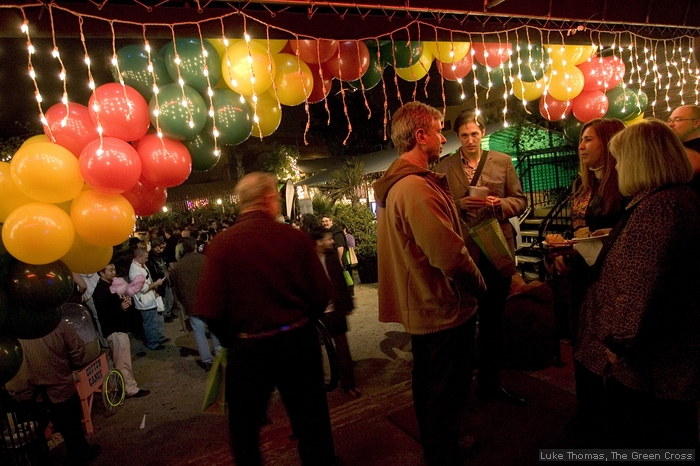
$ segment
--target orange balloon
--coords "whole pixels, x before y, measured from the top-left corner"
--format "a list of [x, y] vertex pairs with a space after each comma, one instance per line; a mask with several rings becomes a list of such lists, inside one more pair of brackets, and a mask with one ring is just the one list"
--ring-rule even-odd
[[45, 264], [53, 262], [59, 259], [69, 251], [74, 240], [75, 232], [71, 219], [65, 212], [55, 205], [37, 202], [33, 202], [15, 209], [7, 218], [3, 225], [2, 232], [2, 240], [5, 247], [12, 256], [23, 262], [31, 264]]
[[101, 270], [110, 263], [114, 249], [110, 246], [97, 246], [88, 242], [76, 233], [74, 241], [70, 249], [61, 259], [72, 272], [85, 274], [94, 273]]
[[69, 150], [57, 144], [48, 142], [38, 142], [22, 146], [15, 154], [11, 162], [11, 173], [14, 181], [22, 192], [40, 202], [53, 203], [65, 202], [74, 198], [83, 188], [83, 179], [81, 175], [78, 160]]
[[0, 223], [4, 222], [9, 214], [17, 208], [21, 206], [36, 201], [23, 193], [15, 183], [12, 178], [11, 173], [11, 165], [7, 162], [0, 162]]
[[71, 206], [71, 216], [77, 234], [90, 243], [99, 246], [114, 246], [122, 243], [131, 235], [135, 226], [135, 214], [133, 208], [126, 198], [118, 194], [101, 193], [94, 190], [88, 190], [80, 193], [74, 200]]

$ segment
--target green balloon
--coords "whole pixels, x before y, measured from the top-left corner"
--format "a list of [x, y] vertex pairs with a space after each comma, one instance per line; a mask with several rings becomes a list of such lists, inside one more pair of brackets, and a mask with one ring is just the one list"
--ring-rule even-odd
[[0, 386], [4, 386], [8, 382], [19, 372], [23, 358], [23, 352], [20, 344], [17, 338], [7, 335], [0, 335]]
[[348, 83], [356, 89], [361, 89], [363, 84], [365, 90], [372, 89], [382, 80], [383, 68], [375, 54], [370, 53], [370, 63], [367, 72], [359, 79]]
[[189, 140], [183, 141], [190, 154], [192, 161], [192, 170], [195, 172], [204, 172], [214, 167], [220, 159], [220, 155], [215, 154], [215, 148], [213, 135], [206, 131], [203, 131], [194, 138]]
[[382, 67], [385, 68], [386, 66], [393, 65], [393, 49], [391, 45], [391, 40], [381, 40], [377, 42], [376, 40], [367, 40], [365, 42], [368, 48], [371, 55], [377, 55], [377, 51], [379, 50], [379, 60]]
[[606, 95], [609, 104], [608, 109], [604, 117], [607, 118], [616, 118], [622, 120], [626, 119], [632, 116], [637, 116], [639, 115], [637, 102], [638, 100], [633, 90], [625, 89], [616, 87], [607, 92]]
[[[148, 53], [142, 45], [129, 45], [120, 49], [117, 53], [117, 62], [121, 76], [125, 83], [135, 89], [148, 101], [153, 94], [153, 76], [155, 76], [155, 80], [158, 87], [173, 82], [166, 69], [164, 60], [158, 52], [154, 51], [151, 52], [151, 61], [153, 68], [153, 74], [148, 69]], [[119, 74], [116, 67], [112, 66], [112, 74], [115, 82], [119, 82]]]
[[45, 310], [38, 312], [28, 311], [16, 305], [12, 305], [8, 312], [3, 329], [3, 333], [8, 334], [20, 339], [35, 339], [44, 337], [56, 329], [60, 322], [62, 317], [62, 312], [60, 308]]
[[531, 44], [529, 47], [527, 43], [517, 43], [512, 46], [513, 52], [511, 56], [512, 72], [514, 76], [521, 75], [521, 80], [527, 82], [534, 82], [542, 78], [548, 65], [549, 56], [547, 50], [538, 44]]
[[385, 59], [387, 64], [400, 68], [405, 68], [416, 64], [420, 59], [423, 49], [423, 42], [417, 41], [407, 41], [400, 40], [396, 41], [382, 41], [380, 50], [383, 62]]
[[40, 312], [46, 309], [52, 309], [64, 304], [73, 292], [74, 282], [71, 270], [60, 260], [51, 263], [38, 265], [15, 261], [8, 267], [6, 286], [7, 292], [10, 299], [19, 306], [28, 311]]
[[580, 122], [574, 116], [569, 116], [564, 120], [563, 133], [566, 140], [569, 144], [573, 145], [578, 146], [582, 128], [584, 123]]
[[487, 71], [486, 67], [476, 63], [475, 75], [479, 85], [485, 88], [488, 88], [489, 79], [492, 87], [497, 87], [505, 85], [506, 81], [510, 75], [510, 68], [507, 67], [507, 63], [503, 65], [503, 68], [499, 67], [491, 68], [491, 71]]
[[[173, 83], [160, 88], [159, 93], [150, 100], [149, 107], [151, 123], [157, 128], [155, 110], [157, 101], [159, 113], [157, 121], [164, 135], [171, 139], [182, 140], [193, 138], [203, 130], [207, 121], [207, 106], [204, 100], [196, 90], [186, 85], [181, 88], [179, 84]], [[187, 106], [183, 106], [183, 91]]]
[[[177, 52], [180, 62], [179, 66], [175, 63], [176, 57], [173, 42], [166, 44], [160, 51], [163, 55], [168, 73], [174, 82], [178, 82], [181, 76], [185, 84], [195, 89], [202, 94], [206, 93], [209, 86], [213, 88], [221, 77], [221, 62], [216, 48], [208, 41], [204, 40], [204, 47], [207, 57], [203, 57], [202, 42], [198, 39], [177, 39]], [[209, 78], [205, 74], [205, 63]]]
[[[229, 89], [214, 89], [212, 97], [216, 126], [218, 133], [218, 142], [222, 144], [240, 144], [249, 138], [252, 132], [253, 126], [253, 112], [248, 102], [242, 99], [240, 95]], [[210, 118], [207, 121], [206, 128], [209, 133], [213, 134], [213, 128], [214, 120]]]

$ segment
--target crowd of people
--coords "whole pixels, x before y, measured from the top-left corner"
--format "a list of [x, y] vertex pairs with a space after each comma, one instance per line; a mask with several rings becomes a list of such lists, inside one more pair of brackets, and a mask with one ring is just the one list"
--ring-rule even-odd
[[[347, 338], [347, 316], [354, 308], [351, 253], [355, 240], [329, 216], [302, 215], [292, 226], [280, 221], [280, 199], [275, 176], [258, 172], [245, 175], [234, 189], [239, 201], [239, 218], [198, 228], [153, 230], [132, 240], [103, 270], [81, 277], [83, 301], [93, 311], [116, 368], [123, 373], [128, 398], [150, 395], [133, 377], [128, 331], [140, 335], [149, 351], [160, 351], [169, 343], [163, 327], [176, 316], [188, 315], [203, 368], [210, 371], [214, 355], [228, 347], [226, 394], [232, 453], [238, 465], [260, 465], [259, 434], [270, 394], [276, 386], [287, 411], [303, 465], [338, 465], [325, 392], [316, 321], [322, 322], [336, 343], [341, 389], [353, 397], [360, 397]], [[584, 124], [579, 144], [580, 172], [571, 190], [572, 236], [599, 235], [604, 246], [593, 263], [571, 249], [550, 255], [552, 272], [568, 278], [569, 320], [574, 357], [578, 410], [569, 427], [588, 434], [591, 448], [696, 448], [699, 442], [696, 403], [700, 398], [700, 248], [700, 200], [697, 189], [700, 172], [700, 106], [682, 106], [665, 122], [650, 118], [630, 127], [615, 119], [597, 119]], [[478, 367], [477, 395], [521, 407], [527, 400], [501, 384], [504, 311], [514, 271], [500, 266], [471, 233], [485, 222], [495, 223], [514, 261], [514, 231], [509, 219], [523, 214], [528, 204], [510, 156], [481, 148], [485, 127], [483, 118], [471, 110], [461, 113], [454, 124], [461, 148], [441, 158], [443, 114], [428, 105], [413, 101], [402, 106], [392, 117], [391, 137], [399, 156], [374, 186], [377, 203], [379, 321], [401, 323], [411, 338], [413, 357], [413, 398], [425, 460], [429, 466], [460, 465], [476, 440], [461, 428], [474, 371]], [[31, 357], [58, 344], [69, 348], [56, 374], [64, 374], [81, 359], [80, 349], [63, 325], [40, 342], [22, 341], [27, 367], [43, 370]], [[96, 454], [79, 436], [71, 435], [72, 424], [55, 424], [69, 433], [65, 441], [80, 461], [87, 462]], [[75, 404], [74, 390], [49, 395], [59, 414]], [[126, 292], [117, 281], [125, 278]]]

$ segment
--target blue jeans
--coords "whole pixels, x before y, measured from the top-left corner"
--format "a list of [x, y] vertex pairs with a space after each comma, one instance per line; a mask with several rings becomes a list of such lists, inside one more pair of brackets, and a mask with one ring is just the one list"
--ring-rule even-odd
[[173, 290], [171, 286], [166, 286], [163, 298], [164, 298], [165, 309], [164, 312], [164, 317], [172, 317], [173, 313], [173, 307], [174, 301]]
[[[202, 362], [207, 363], [211, 363], [213, 359], [207, 338], [206, 339], [205, 322], [200, 316], [190, 315], [190, 322], [193, 330], [198, 351]], [[210, 332], [211, 339], [215, 354], [218, 354], [222, 347], [218, 339], [214, 334]]]
[[162, 315], [158, 313], [156, 308], [140, 311], [142, 316], [144, 333], [147, 341], [146, 346], [150, 349], [154, 349], [165, 339], [164, 322]]

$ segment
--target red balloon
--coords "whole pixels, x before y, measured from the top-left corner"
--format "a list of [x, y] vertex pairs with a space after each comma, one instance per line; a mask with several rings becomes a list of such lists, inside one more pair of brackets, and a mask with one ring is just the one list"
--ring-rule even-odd
[[333, 77], [330, 74], [324, 67], [323, 72], [323, 80], [320, 73], [321, 66], [314, 64], [308, 64], [314, 79], [312, 91], [308, 98], [308, 103], [315, 103], [321, 101], [327, 97], [331, 90]]
[[167, 189], [163, 187], [154, 187], [150, 185], [144, 184], [139, 181], [128, 191], [121, 193], [130, 203], [134, 209], [135, 214], [141, 216], [150, 216], [160, 211], [165, 204], [167, 199]]
[[606, 73], [605, 74], [604, 91], [610, 90], [618, 85], [622, 80], [626, 72], [626, 67], [624, 61], [620, 58], [615, 56], [603, 58]]
[[582, 91], [577, 97], [572, 100], [572, 111], [575, 118], [580, 122], [585, 123], [596, 118], [602, 118], [608, 110], [608, 99], [604, 92], [598, 90], [593, 91]]
[[109, 83], [98, 87], [90, 98], [88, 106], [93, 124], [102, 126], [104, 135], [121, 139], [125, 141], [136, 141], [146, 135], [150, 126], [149, 109], [148, 104], [140, 93], [131, 87], [117, 83]]
[[624, 77], [626, 69], [624, 62], [618, 57], [593, 57], [590, 62], [585, 62], [579, 65], [577, 65], [584, 75], [584, 84], [583, 91], [601, 90], [602, 91], [609, 90], [617, 86]]
[[603, 90], [603, 73], [604, 75], [602, 58], [598, 57], [593, 57], [590, 62], [586, 61], [576, 66], [582, 71], [584, 78], [584, 82], [583, 91]]
[[300, 59], [308, 64], [320, 64], [330, 59], [337, 53], [338, 41], [325, 39], [313, 39], [309, 40], [290, 40], [289, 44], [292, 50], [291, 54], [297, 54], [297, 51]]
[[440, 73], [444, 79], [451, 81], [456, 81], [465, 77], [472, 71], [473, 61], [471, 53], [467, 53], [465, 57], [458, 61], [453, 63], [446, 63], [436, 59], [435, 62]]
[[79, 162], [81, 174], [88, 185], [97, 191], [107, 193], [121, 193], [132, 188], [141, 175], [142, 163], [138, 153], [130, 144], [120, 139], [111, 137], [104, 137], [101, 142], [98, 138], [87, 145], [80, 156]]
[[[361, 78], [365, 74], [368, 69], [370, 64], [369, 51], [366, 45], [363, 41], [341, 41], [338, 46], [339, 48], [339, 53], [337, 53], [325, 63], [332, 76], [344, 81], [354, 81]], [[324, 67], [324, 75], [326, 69]]]
[[154, 134], [149, 134], [138, 141], [137, 151], [141, 158], [142, 166], [142, 176], [154, 186], [167, 187], [173, 187], [182, 184], [188, 177], [191, 171], [192, 165], [191, 157], [185, 145], [181, 142], [166, 138], [160, 138]]
[[44, 127], [44, 132], [49, 139], [67, 149], [77, 157], [79, 157], [82, 151], [87, 144], [99, 137], [96, 126], [92, 121], [90, 115], [88, 108], [84, 105], [76, 103], [69, 103], [67, 107], [64, 103], [59, 103], [54, 105], [45, 112], [47, 123]]
[[512, 52], [512, 45], [509, 43], [484, 43], [474, 41], [476, 42], [472, 42], [472, 49], [474, 52], [474, 57], [479, 64], [493, 68], [498, 67], [509, 59]]
[[545, 94], [540, 98], [539, 107], [542, 117], [550, 121], [560, 121], [571, 113], [573, 107], [571, 101], [561, 101], [556, 99], [549, 94]]

